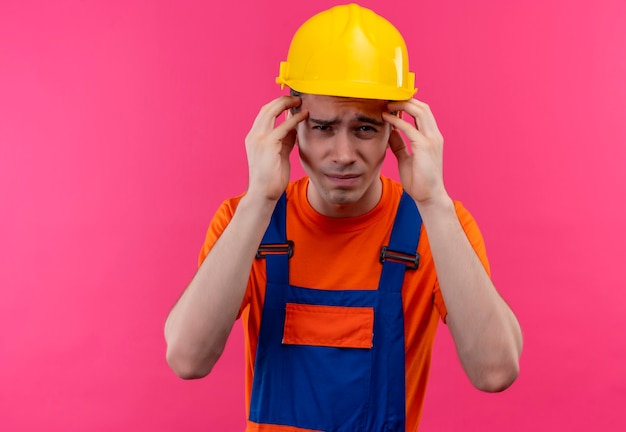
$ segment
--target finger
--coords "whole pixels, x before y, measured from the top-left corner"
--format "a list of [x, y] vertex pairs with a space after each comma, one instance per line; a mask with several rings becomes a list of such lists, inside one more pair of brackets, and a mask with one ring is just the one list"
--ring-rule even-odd
[[416, 128], [426, 136], [429, 137], [433, 137], [440, 134], [435, 118], [429, 106], [425, 103], [416, 99], [411, 99], [406, 101], [393, 102], [389, 104], [389, 110], [395, 110], [400, 109], [404, 111], [414, 119]]
[[296, 137], [296, 133], [295, 129], [291, 129], [287, 134], [281, 141], [282, 146], [280, 153], [282, 157], [288, 158], [295, 145]]
[[301, 110], [301, 111], [289, 116], [286, 120], [276, 127], [272, 134], [273, 134], [276, 139], [282, 139], [287, 136], [290, 131], [294, 130], [298, 123], [299, 123], [307, 118], [309, 113], [305, 110]]
[[411, 99], [409, 102], [409, 114], [412, 115], [415, 120], [417, 128], [425, 135], [429, 137], [437, 136], [440, 133], [434, 116], [431, 109], [427, 104], [416, 99]]
[[397, 130], [393, 130], [390, 135], [389, 140], [389, 146], [399, 163], [403, 162], [405, 160], [410, 157], [408, 149], [404, 140], [400, 134]]
[[402, 131], [411, 142], [415, 142], [421, 139], [422, 135], [416, 128], [414, 125], [401, 118], [400, 118], [388, 113], [383, 113], [383, 119], [388, 123], [398, 130]]
[[268, 128], [273, 129], [277, 117], [286, 110], [301, 105], [301, 98], [294, 96], [281, 96], [264, 105], [259, 112], [253, 124], [252, 128], [262, 128], [266, 129]]

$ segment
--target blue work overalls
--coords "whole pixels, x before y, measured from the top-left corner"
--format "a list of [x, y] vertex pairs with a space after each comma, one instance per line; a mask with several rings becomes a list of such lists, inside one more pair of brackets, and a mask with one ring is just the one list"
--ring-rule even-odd
[[[322, 290], [289, 285], [289, 261], [294, 245], [286, 239], [286, 199], [284, 194], [278, 202], [257, 257], [266, 259], [267, 285], [257, 349], [251, 398], [249, 420], [261, 424], [276, 424], [324, 432], [387, 431], [405, 431], [405, 366], [404, 321], [401, 293], [405, 270], [417, 268], [419, 257], [416, 252], [422, 221], [416, 206], [408, 194], [403, 193], [394, 223], [389, 245], [381, 250], [382, 269], [378, 290]], [[352, 348], [303, 344], [283, 343], [287, 307], [291, 305], [318, 305], [347, 307], [362, 310], [373, 310], [373, 332], [371, 344], [367, 347]]]

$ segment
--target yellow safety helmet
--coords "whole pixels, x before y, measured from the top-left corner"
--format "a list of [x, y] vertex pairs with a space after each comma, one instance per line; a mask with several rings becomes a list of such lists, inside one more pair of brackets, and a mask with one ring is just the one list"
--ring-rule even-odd
[[289, 49], [287, 61], [281, 62], [279, 75], [275, 80], [283, 89], [285, 85], [299, 92], [312, 94], [386, 100], [408, 100], [415, 94], [414, 81], [414, 74], [408, 70], [408, 55], [405, 41], [399, 32], [390, 22], [373, 12], [356, 4], [337, 6], [317, 14], [305, 22], [297, 31], [293, 38]]

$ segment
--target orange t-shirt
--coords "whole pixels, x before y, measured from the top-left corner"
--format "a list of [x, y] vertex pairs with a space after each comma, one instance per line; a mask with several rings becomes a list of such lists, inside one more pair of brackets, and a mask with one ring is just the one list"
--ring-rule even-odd
[[[402, 186], [396, 181], [381, 176], [383, 187], [382, 197], [377, 206], [364, 215], [352, 218], [334, 218], [321, 215], [312, 208], [306, 197], [308, 177], [289, 184], [286, 190], [287, 200], [287, 238], [295, 243], [293, 255], [290, 261], [290, 285], [321, 289], [377, 289], [382, 266], [379, 260], [381, 247], [388, 244], [395, 216], [402, 193]], [[420, 257], [418, 270], [406, 270], [402, 292], [405, 331], [406, 395], [406, 431], [416, 430], [419, 423], [429, 372], [433, 342], [440, 317], [444, 319], [447, 313], [439, 287], [426, 232], [423, 225], [418, 250]], [[266, 286], [265, 261], [257, 258], [253, 263], [247, 288], [240, 311], [245, 337], [245, 352], [246, 414], [248, 414], [252, 387], [255, 357]], [[199, 259], [200, 264], [231, 220], [241, 196], [224, 201], [210, 224]], [[488, 272], [489, 268], [482, 236], [472, 216], [459, 202], [455, 202], [457, 215], [467, 236]]]

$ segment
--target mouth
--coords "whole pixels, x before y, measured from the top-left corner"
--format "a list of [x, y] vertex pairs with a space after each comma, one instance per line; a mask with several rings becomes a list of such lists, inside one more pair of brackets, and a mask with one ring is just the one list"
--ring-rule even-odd
[[351, 186], [357, 183], [361, 175], [355, 174], [326, 174], [326, 176], [330, 181], [332, 183], [338, 186], [342, 186], [344, 187]]

